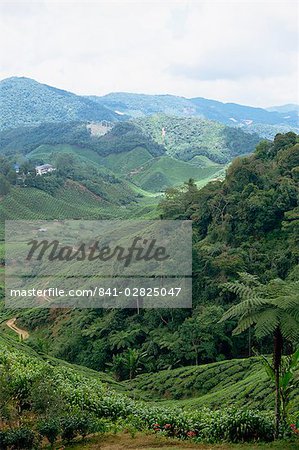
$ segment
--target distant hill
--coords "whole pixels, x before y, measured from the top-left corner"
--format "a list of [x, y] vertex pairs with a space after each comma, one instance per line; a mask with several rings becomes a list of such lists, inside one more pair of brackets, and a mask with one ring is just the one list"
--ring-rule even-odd
[[[210, 124], [200, 119], [174, 118], [155, 116], [152, 124], [150, 117], [134, 122], [118, 122], [103, 135], [97, 136], [92, 133], [88, 124], [75, 122], [66, 124], [44, 124], [34, 127], [25, 127], [0, 132], [0, 153], [13, 156], [19, 154], [19, 159], [25, 157], [36, 164], [49, 163], [56, 165], [57, 156], [63, 153], [71, 153], [76, 162], [76, 180], [80, 180], [83, 184], [109, 202], [117, 203], [117, 198], [127, 204], [127, 199], [135, 188], [154, 193], [163, 191], [168, 187], [181, 184], [191, 178], [202, 183], [207, 182], [218, 174], [232, 158], [234, 153], [234, 144], [238, 143], [238, 153], [252, 151], [259, 137], [212, 122]], [[173, 145], [178, 147], [176, 153], [170, 145], [169, 152], [158, 137], [162, 124], [166, 125], [170, 136], [171, 127], [178, 130], [186, 141], [186, 149], [176, 138]], [[199, 140], [198, 147], [193, 143], [194, 151], [190, 156], [187, 150], [192, 143], [188, 139], [189, 127], [193, 133], [193, 138]], [[108, 183], [100, 183], [102, 175]], [[91, 185], [86, 180], [92, 180], [97, 185]], [[206, 142], [200, 146], [202, 135]], [[230, 132], [232, 136], [228, 139], [225, 134]], [[115, 181], [122, 180], [123, 185]], [[127, 193], [125, 186], [130, 187]], [[151, 124], [154, 130], [149, 130]]]
[[97, 121], [104, 120], [117, 121], [122, 117], [104, 106], [94, 102], [84, 97], [40, 83], [28, 78], [22, 77], [13, 77], [0, 81], [0, 102], [1, 106], [0, 129], [7, 129], [22, 126], [30, 126], [39, 124], [45, 122], [66, 122], [78, 120], [87, 121]]
[[[260, 139], [259, 135], [246, 133], [242, 130], [237, 128], [232, 128], [216, 122], [202, 119], [195, 117], [171, 117], [164, 115], [155, 115], [149, 117], [141, 118], [134, 121], [142, 130], [146, 134], [152, 139], [165, 146], [168, 155], [197, 165], [204, 166], [215, 163], [222, 164], [229, 162], [235, 157], [244, 154], [252, 152]], [[162, 128], [165, 132], [165, 138], [162, 137]]]
[[[105, 134], [99, 135], [94, 135], [88, 123], [74, 122], [58, 124], [49, 123], [33, 127], [23, 127], [0, 132], [0, 152], [18, 152], [26, 154], [43, 144], [51, 145], [64, 144], [75, 145], [84, 149], [89, 148], [101, 156], [130, 152], [137, 148], [146, 149], [152, 157], [162, 156], [166, 153], [170, 156], [202, 166], [206, 166], [211, 163], [224, 164], [231, 161], [233, 157], [252, 152], [260, 139], [257, 134], [250, 134], [236, 128], [232, 128], [218, 123], [198, 118], [172, 117], [164, 115], [154, 115], [156, 116], [145, 117], [126, 122], [119, 122], [108, 128]], [[163, 127], [166, 131], [165, 140], [162, 140], [161, 132]], [[200, 160], [194, 157], [205, 157]]]
[[128, 93], [111, 93], [104, 96], [81, 96], [40, 83], [26, 77], [13, 77], [0, 81], [0, 101], [1, 107], [0, 130], [26, 126], [38, 125], [42, 123], [63, 123], [72, 121], [97, 122], [104, 120], [113, 122], [120, 121], [157, 114], [163, 114], [182, 117], [199, 117], [220, 122], [220, 123], [234, 127], [241, 127], [248, 132], [258, 132], [261, 137], [272, 138], [277, 132], [298, 131], [298, 105], [285, 105], [267, 109], [250, 107], [233, 103], [224, 103], [199, 97], [188, 99], [180, 96], [170, 95], [152, 95]]
[[152, 156], [156, 156], [164, 154], [165, 150], [163, 146], [157, 143], [150, 137], [144, 134], [140, 127], [130, 122], [126, 122], [116, 123], [112, 129], [107, 128], [107, 134], [98, 135], [94, 135], [88, 124], [80, 122], [70, 122], [57, 124], [51, 123], [47, 123], [34, 127], [24, 127], [0, 132], [0, 152], [18, 152], [26, 154], [41, 145], [46, 144], [54, 145], [59, 144], [68, 144], [91, 149], [100, 155], [105, 156], [111, 153], [119, 153], [129, 151], [139, 146], [146, 148]]
[[132, 117], [140, 117], [160, 113], [171, 115], [188, 116], [197, 115], [196, 106], [189, 100], [183, 97], [171, 95], [152, 95], [128, 93], [111, 93], [101, 97], [95, 96], [86, 97], [99, 104], [128, 115]]
[[298, 113], [299, 115], [299, 105], [297, 104], [285, 104], [285, 105], [269, 107], [270, 108], [265, 108], [269, 111], [274, 111], [282, 113], [294, 112], [294, 111]]
[[133, 117], [138, 117], [158, 113], [162, 113], [170, 115], [189, 116], [200, 116], [204, 118], [217, 121], [232, 126], [243, 126], [250, 129], [252, 125], [259, 123], [273, 125], [287, 125], [290, 127], [298, 127], [298, 114], [294, 111], [286, 117], [284, 112], [270, 111], [264, 109], [241, 105], [234, 103], [224, 103], [199, 97], [190, 99], [172, 95], [151, 95], [128, 93], [111, 93], [102, 97], [88, 97], [97, 103]]

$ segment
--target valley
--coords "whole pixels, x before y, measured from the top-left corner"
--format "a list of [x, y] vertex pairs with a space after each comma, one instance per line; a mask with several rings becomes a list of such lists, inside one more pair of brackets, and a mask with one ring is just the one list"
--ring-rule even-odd
[[[37, 438], [46, 447], [51, 444], [68, 448], [190, 448], [207, 449], [296, 448], [299, 397], [298, 306], [299, 145], [292, 114], [286, 121], [285, 113], [208, 101], [169, 96], [145, 96], [118, 93], [100, 97], [82, 97], [25, 79], [9, 79], [0, 83], [7, 107], [2, 118], [0, 137], [0, 409], [2, 425], [0, 439], [26, 439], [28, 449]], [[192, 220], [193, 308], [169, 309], [120, 309], [32, 308], [11, 310], [5, 307], [5, 269], [4, 220], [68, 220]], [[273, 380], [273, 340], [278, 326], [283, 340], [280, 368], [282, 404], [280, 440], [272, 442], [276, 432], [274, 417], [275, 387]], [[263, 126], [275, 133], [278, 127], [286, 127], [288, 132], [263, 140]], [[36, 103], [35, 111], [29, 111], [27, 100], [29, 93]], [[235, 117], [238, 112], [238, 126], [231, 126], [228, 116]], [[15, 94], [20, 103], [12, 115]], [[244, 122], [250, 113], [255, 126]], [[48, 164], [42, 176], [36, 171]]]

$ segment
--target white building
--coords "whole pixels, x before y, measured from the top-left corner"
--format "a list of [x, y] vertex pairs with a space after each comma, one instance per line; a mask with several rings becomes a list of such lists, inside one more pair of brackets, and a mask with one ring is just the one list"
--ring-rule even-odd
[[56, 170], [52, 165], [48, 164], [42, 164], [44, 165], [37, 166], [35, 167], [36, 175], [42, 175], [48, 173], [50, 173]]

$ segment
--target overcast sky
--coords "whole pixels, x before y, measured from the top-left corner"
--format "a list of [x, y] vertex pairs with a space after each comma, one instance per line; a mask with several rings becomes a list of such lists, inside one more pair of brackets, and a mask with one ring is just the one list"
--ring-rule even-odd
[[26, 76], [48, 84], [80, 94], [102, 95], [112, 91], [121, 91], [156, 94], [167, 93], [191, 97], [197, 96], [252, 105], [265, 106], [298, 102], [298, 8], [296, 0], [268, 1], [170, 1], [164, 0], [148, 2], [141, 1], [135, 2], [72, 1], [7, 2], [0, 0], [0, 79], [12, 76]]

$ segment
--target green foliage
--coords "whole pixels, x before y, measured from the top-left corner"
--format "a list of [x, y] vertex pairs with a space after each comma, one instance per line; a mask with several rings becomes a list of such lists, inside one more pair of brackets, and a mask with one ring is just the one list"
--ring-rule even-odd
[[6, 178], [2, 175], [0, 173], [0, 196], [4, 196], [8, 194], [10, 191], [10, 184]]
[[13, 428], [1, 433], [2, 437], [3, 447], [0, 448], [4, 449], [8, 448], [11, 449], [26, 449], [31, 450], [35, 448], [35, 434], [31, 429], [23, 427], [18, 428]]
[[268, 441], [273, 440], [273, 421], [271, 415], [251, 410], [238, 410], [230, 408], [213, 411], [206, 409], [200, 411], [188, 412], [183, 412], [179, 410], [174, 411], [156, 408], [145, 417], [149, 424], [156, 433], [162, 433], [172, 437], [195, 439], [198, 442], [206, 442], [213, 443], [223, 441], [237, 442]]
[[224, 284], [224, 288], [236, 294], [242, 301], [236, 305], [232, 306], [222, 317], [222, 321], [237, 318], [238, 320], [238, 325], [234, 332], [236, 334], [243, 332], [253, 325], [255, 325], [256, 337], [261, 338], [273, 334], [278, 327], [280, 328], [284, 337], [289, 340], [294, 342], [299, 341], [299, 294], [298, 296], [299, 281], [291, 282], [277, 279], [272, 281], [266, 285], [260, 284], [255, 277], [250, 277], [249, 281], [253, 286], [244, 283], [244, 275], [243, 277], [243, 283], [238, 281]]
[[[273, 436], [273, 417], [268, 413], [261, 413], [223, 408], [215, 411], [206, 409], [196, 410], [184, 410], [176, 408], [158, 407], [138, 401], [134, 401], [124, 394], [119, 394], [108, 388], [95, 377], [88, 377], [80, 374], [76, 368], [66, 367], [62, 364], [52, 365], [50, 361], [40, 359], [23, 351], [26, 347], [19, 345], [19, 350], [14, 350], [2, 344], [0, 367], [6, 362], [10, 367], [10, 386], [12, 399], [19, 398], [31, 413], [41, 417], [36, 428], [42, 436], [46, 436], [50, 442], [54, 442], [60, 432], [62, 438], [68, 441], [73, 439], [78, 435], [83, 437], [92, 432], [103, 432], [107, 430], [107, 423], [104, 418], [117, 422], [122, 419], [130, 426], [153, 429], [157, 431], [161, 430], [167, 434], [181, 438], [187, 438], [196, 437], [201, 440], [218, 441], [223, 440], [223, 433], [225, 429], [225, 439], [237, 441], [248, 440], [271, 440]], [[34, 389], [47, 390], [39, 383], [47, 377], [56, 388], [51, 391], [55, 403], [61, 400], [65, 401], [63, 416], [59, 411], [54, 415], [45, 410], [31, 409], [30, 397], [35, 396]], [[26, 433], [17, 429], [15, 440], [29, 438]], [[34, 436], [31, 430], [30, 435], [31, 443]], [[22, 415], [27, 411], [23, 410]]]
[[87, 415], [82, 413], [76, 414], [72, 414], [67, 416], [61, 419], [60, 424], [62, 431], [61, 435], [62, 439], [68, 442], [72, 440], [77, 436], [80, 435], [84, 438], [88, 434], [89, 434], [94, 430], [93, 419]]
[[37, 430], [42, 437], [46, 437], [51, 445], [53, 445], [57, 439], [59, 435], [61, 430], [61, 426], [58, 419], [56, 418], [52, 418], [48, 419], [45, 419], [37, 423]]
[[[286, 424], [292, 405], [291, 397], [294, 389], [296, 389], [297, 380], [298, 376], [299, 362], [299, 348], [294, 353], [283, 358], [280, 369], [279, 378], [279, 382], [280, 396], [282, 416], [284, 425]], [[262, 360], [267, 373], [272, 382], [275, 383], [275, 372], [272, 366], [269, 362], [267, 358], [263, 357]]]

